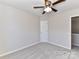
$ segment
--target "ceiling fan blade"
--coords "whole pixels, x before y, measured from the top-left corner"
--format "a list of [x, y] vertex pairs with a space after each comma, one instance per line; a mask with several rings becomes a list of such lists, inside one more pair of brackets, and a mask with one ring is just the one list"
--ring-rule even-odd
[[45, 14], [46, 12], [44, 10], [42, 14]]
[[53, 8], [52, 9], [51, 7], [52, 11], [57, 12], [59, 10], [57, 10]]
[[65, 1], [66, 0], [59, 0], [55, 2], [52, 4], [55, 5]]
[[34, 6], [36, 7], [32, 7], [35, 8], [44, 8], [46, 6]]

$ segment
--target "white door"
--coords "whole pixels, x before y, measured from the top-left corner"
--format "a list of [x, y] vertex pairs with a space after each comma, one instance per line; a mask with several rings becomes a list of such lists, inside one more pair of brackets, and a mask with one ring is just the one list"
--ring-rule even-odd
[[48, 20], [41, 20], [40, 23], [40, 41], [43, 42], [48, 42]]

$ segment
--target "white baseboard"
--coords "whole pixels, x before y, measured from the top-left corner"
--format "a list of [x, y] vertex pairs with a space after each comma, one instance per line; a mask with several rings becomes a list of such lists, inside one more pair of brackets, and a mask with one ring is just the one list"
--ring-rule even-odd
[[66, 49], [71, 50], [71, 48], [63, 47], [65, 46], [60, 45], [50, 42], [47, 43], [58, 46]]
[[40, 43], [41, 42], [35, 42], [37, 43], [33, 43], [29, 45], [23, 47], [12, 51], [1, 54], [0, 57], [1, 57], [11, 54], [24, 49], [29, 47]]

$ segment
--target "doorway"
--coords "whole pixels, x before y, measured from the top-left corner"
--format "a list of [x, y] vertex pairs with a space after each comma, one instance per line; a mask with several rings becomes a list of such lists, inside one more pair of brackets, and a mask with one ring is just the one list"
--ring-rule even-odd
[[71, 20], [71, 32], [72, 44], [71, 43], [73, 49], [75, 46], [79, 47], [79, 16], [75, 16], [77, 17], [72, 17]]
[[40, 42], [48, 42], [48, 20], [41, 20], [40, 23]]

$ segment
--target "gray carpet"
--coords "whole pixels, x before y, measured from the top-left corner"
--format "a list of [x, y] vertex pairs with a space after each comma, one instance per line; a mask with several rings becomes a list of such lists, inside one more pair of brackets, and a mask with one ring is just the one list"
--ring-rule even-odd
[[40, 43], [38, 44], [25, 49], [12, 54], [2, 57], [0, 59], [79, 59], [79, 48], [77, 47], [75, 47], [71, 50], [73, 51], [70, 51], [66, 49], [53, 45], [46, 43]]

